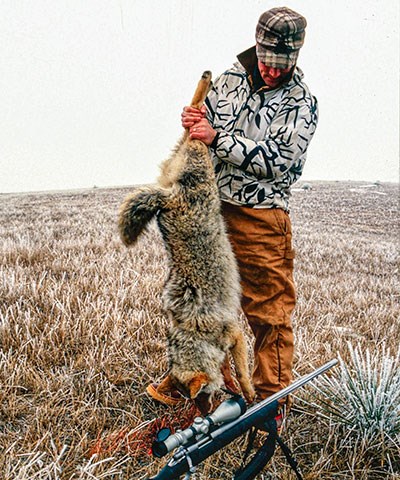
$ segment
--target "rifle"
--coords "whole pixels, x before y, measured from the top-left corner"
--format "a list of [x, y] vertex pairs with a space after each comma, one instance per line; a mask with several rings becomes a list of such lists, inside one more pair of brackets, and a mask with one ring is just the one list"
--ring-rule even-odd
[[[220, 404], [214, 412], [204, 418], [198, 416], [189, 428], [171, 435], [168, 429], [161, 429], [152, 446], [152, 452], [154, 456], [160, 458], [177, 449], [171, 460], [167, 464], [157, 475], [147, 480], [173, 480], [178, 479], [185, 474], [185, 479], [189, 479], [195, 471], [195, 467], [207, 458], [253, 428], [253, 440], [258, 427], [268, 432], [267, 439], [250, 462], [234, 474], [233, 480], [252, 480], [262, 471], [274, 454], [276, 442], [280, 445], [290, 465], [294, 470], [298, 479], [303, 479], [292, 456], [290, 451], [277, 434], [277, 427], [275, 419], [279, 408], [278, 401], [305, 385], [337, 364], [338, 360], [334, 359], [312, 372], [300, 378], [282, 390], [246, 410], [246, 402], [240, 395], [236, 395]], [[244, 457], [246, 458], [252, 446], [250, 442]]]

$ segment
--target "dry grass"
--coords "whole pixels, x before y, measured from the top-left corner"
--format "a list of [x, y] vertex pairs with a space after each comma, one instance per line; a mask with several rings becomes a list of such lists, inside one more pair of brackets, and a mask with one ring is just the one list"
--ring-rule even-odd
[[[164, 336], [167, 323], [161, 308], [160, 294], [167, 271], [165, 254], [156, 227], [152, 227], [131, 251], [122, 246], [116, 231], [116, 210], [129, 189], [95, 189], [83, 192], [0, 195], [0, 478], [4, 480], [57, 479], [141, 479], [156, 472], [165, 461], [154, 461], [136, 440], [148, 433], [168, 411], [152, 403], [143, 392], [146, 384], [162, 376], [166, 368]], [[292, 215], [297, 253], [296, 274], [299, 298], [294, 321], [297, 341], [296, 370], [301, 375], [339, 354], [348, 359], [347, 342], [374, 350], [387, 347], [394, 356], [398, 352], [400, 337], [399, 312], [399, 248], [398, 185], [379, 185], [364, 189], [360, 184], [336, 183], [312, 183], [312, 191], [295, 190], [292, 201]], [[358, 454], [354, 445], [339, 441], [346, 434], [310, 412], [294, 412], [285, 435], [295, 452], [307, 479], [399, 479], [400, 460], [397, 449], [389, 449], [378, 463]], [[198, 479], [227, 479], [239, 461], [241, 446], [239, 442], [200, 467]], [[278, 454], [264, 478], [287, 479], [294, 478]], [[108, 445], [100, 455], [90, 457], [97, 445]], [[168, 419], [183, 417], [182, 410], [170, 412]]]

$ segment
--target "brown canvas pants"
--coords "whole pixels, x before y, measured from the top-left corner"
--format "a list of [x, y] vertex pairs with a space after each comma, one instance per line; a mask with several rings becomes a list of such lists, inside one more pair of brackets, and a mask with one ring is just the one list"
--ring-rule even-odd
[[291, 223], [288, 215], [283, 209], [256, 209], [238, 206], [223, 202], [222, 211], [239, 268], [242, 290], [242, 308], [255, 337], [253, 381], [258, 399], [266, 398], [289, 384], [292, 380], [293, 338], [291, 315], [295, 305], [295, 289], [293, 279], [293, 258]]

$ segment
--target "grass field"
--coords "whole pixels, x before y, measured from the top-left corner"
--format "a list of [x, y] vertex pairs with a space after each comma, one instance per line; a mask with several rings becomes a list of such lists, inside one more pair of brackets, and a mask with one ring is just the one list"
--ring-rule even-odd
[[[0, 194], [0, 480], [63, 479], [143, 479], [157, 471], [165, 462], [153, 459], [147, 454], [149, 433], [157, 428], [160, 416], [176, 425], [185, 418], [185, 410], [169, 410], [153, 404], [143, 392], [149, 382], [161, 378], [166, 370], [165, 337], [167, 321], [161, 309], [160, 293], [167, 274], [166, 255], [156, 227], [152, 225], [136, 246], [127, 250], [119, 239], [116, 227], [117, 208], [130, 189], [117, 188], [33, 194]], [[350, 345], [379, 358], [380, 354], [393, 358], [398, 354], [400, 339], [399, 302], [399, 225], [398, 184], [367, 185], [356, 183], [311, 183], [312, 189], [295, 188], [291, 204], [295, 246], [298, 304], [293, 318], [296, 337], [295, 369], [299, 376], [340, 354], [344, 362], [350, 361]], [[355, 430], [318, 415], [318, 408], [298, 401], [283, 436], [293, 449], [307, 479], [400, 479], [399, 436], [384, 440], [372, 449]], [[239, 462], [243, 442], [239, 442], [199, 467], [197, 479], [228, 479]], [[287, 479], [294, 478], [279, 452], [262, 478]], [[307, 389], [301, 394], [304, 401], [312, 402], [313, 390]]]

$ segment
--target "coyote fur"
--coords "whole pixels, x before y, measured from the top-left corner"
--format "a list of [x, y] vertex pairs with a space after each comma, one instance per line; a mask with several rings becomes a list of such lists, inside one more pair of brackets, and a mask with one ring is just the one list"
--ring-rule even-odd
[[[151, 219], [155, 216], [168, 253], [170, 272], [163, 293], [163, 304], [171, 320], [168, 338], [169, 374], [159, 386], [159, 391], [166, 392], [177, 388], [184, 396], [194, 399], [207, 398], [205, 410], [211, 407], [210, 401], [213, 393], [224, 383], [232, 389], [234, 385], [229, 368], [228, 351], [232, 355], [238, 381], [245, 397], [250, 402], [254, 397], [254, 391], [249, 378], [247, 350], [243, 333], [238, 322], [240, 302], [240, 287], [238, 270], [220, 211], [220, 201], [208, 148], [203, 142], [189, 139], [189, 133], [187, 129], [173, 150], [171, 156], [162, 164], [158, 185], [138, 188], [126, 198], [120, 209], [119, 228], [122, 240], [128, 246], [133, 244]], [[191, 106], [200, 108], [211, 86], [211, 72], [204, 72], [196, 90]]]

